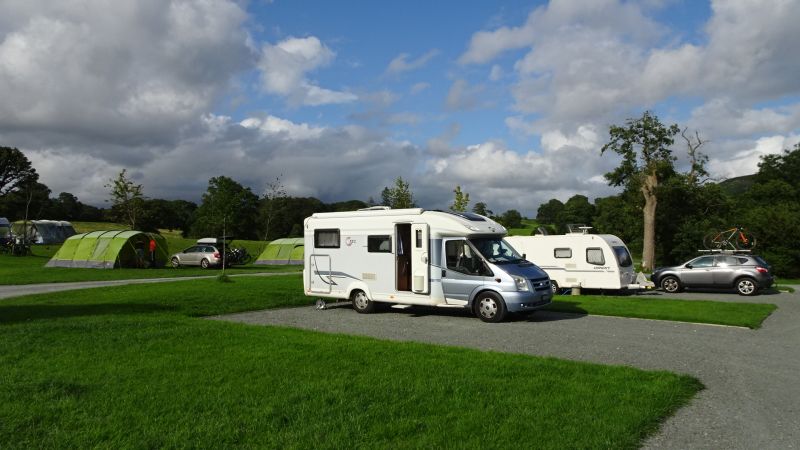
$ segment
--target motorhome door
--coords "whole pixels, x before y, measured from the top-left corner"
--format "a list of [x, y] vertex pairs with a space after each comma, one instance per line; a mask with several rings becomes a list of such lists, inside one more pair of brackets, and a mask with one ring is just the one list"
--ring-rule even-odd
[[429, 286], [430, 282], [429, 249], [429, 228], [427, 224], [412, 224], [411, 230], [412, 234], [411, 268], [412, 276], [412, 291], [416, 293], [426, 294], [430, 291]]
[[331, 275], [331, 259], [329, 255], [322, 255], [313, 254], [309, 255], [310, 263], [309, 284], [308, 288], [310, 292], [321, 293], [331, 293], [333, 282]]

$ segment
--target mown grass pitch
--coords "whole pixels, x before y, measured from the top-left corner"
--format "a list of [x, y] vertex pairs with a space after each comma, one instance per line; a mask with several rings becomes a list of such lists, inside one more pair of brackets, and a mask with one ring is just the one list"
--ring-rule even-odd
[[[303, 296], [298, 276], [237, 279], [231, 284], [211, 280], [117, 287], [24, 297], [0, 301], [0, 448], [168, 447], [249, 447], [340, 448], [437, 447], [634, 448], [669, 415], [691, 399], [702, 386], [693, 378], [675, 374], [413, 343], [403, 343], [274, 327], [262, 327], [203, 320], [195, 317], [239, 311], [309, 304], [311, 299]], [[488, 326], [476, 320], [474, 327]]]

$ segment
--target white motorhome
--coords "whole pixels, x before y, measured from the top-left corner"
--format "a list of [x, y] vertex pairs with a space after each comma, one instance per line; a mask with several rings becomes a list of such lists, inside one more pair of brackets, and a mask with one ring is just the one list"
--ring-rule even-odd
[[623, 241], [616, 236], [605, 234], [586, 234], [587, 228], [583, 227], [581, 232], [558, 235], [510, 236], [505, 239], [529, 260], [535, 263], [548, 274], [554, 292], [558, 292], [559, 288], [573, 288], [619, 290], [635, 290], [644, 287], [637, 282], [637, 276], [629, 250]]
[[468, 308], [486, 322], [501, 322], [508, 313], [530, 312], [548, 305], [553, 297], [547, 274], [523, 258], [502, 239], [507, 232], [503, 226], [486, 217], [470, 213], [453, 213], [420, 209], [393, 209], [375, 207], [351, 212], [317, 213], [304, 220], [304, 287], [306, 295], [323, 298], [350, 299], [357, 313], [373, 312], [377, 303]]

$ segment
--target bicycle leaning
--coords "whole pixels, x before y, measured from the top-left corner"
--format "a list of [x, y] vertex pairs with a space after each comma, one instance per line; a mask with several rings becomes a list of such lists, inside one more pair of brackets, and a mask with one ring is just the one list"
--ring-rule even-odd
[[252, 259], [252, 257], [246, 249], [242, 247], [238, 247], [234, 248], [230, 248], [226, 255], [226, 265], [244, 265], [249, 263]]
[[752, 250], [756, 244], [756, 238], [744, 228], [740, 227], [735, 227], [721, 231], [717, 231], [709, 233], [705, 236], [703, 242], [706, 249], [711, 250], [722, 250], [733, 251]]

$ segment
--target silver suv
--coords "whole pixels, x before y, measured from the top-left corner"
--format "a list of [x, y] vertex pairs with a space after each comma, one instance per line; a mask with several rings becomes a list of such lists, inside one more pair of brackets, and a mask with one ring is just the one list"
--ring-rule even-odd
[[682, 265], [656, 269], [651, 276], [651, 280], [665, 291], [670, 293], [679, 292], [685, 288], [735, 288], [740, 295], [755, 295], [762, 289], [770, 288], [774, 280], [768, 263], [758, 256], [746, 254], [717, 254], [697, 257]]

